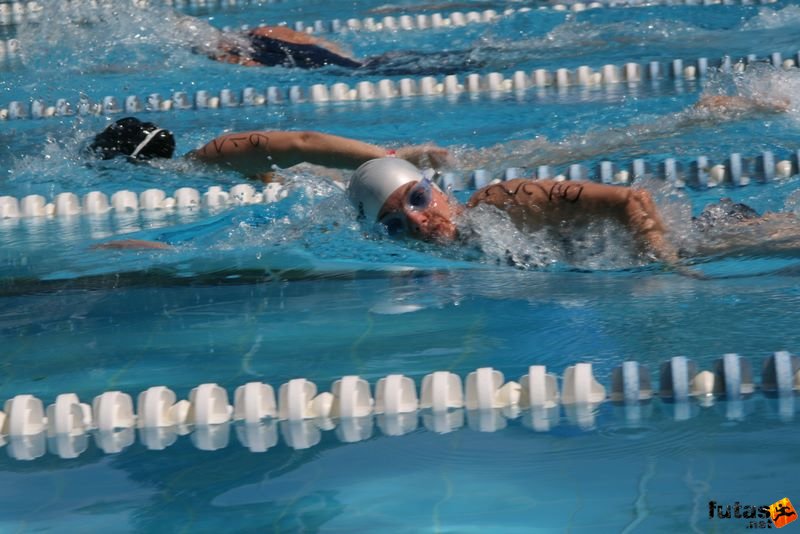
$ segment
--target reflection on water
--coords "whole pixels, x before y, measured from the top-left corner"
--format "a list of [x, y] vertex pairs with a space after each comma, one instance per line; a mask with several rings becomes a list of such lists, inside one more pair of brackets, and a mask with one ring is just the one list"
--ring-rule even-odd
[[[141, 390], [160, 382], [181, 393], [209, 380], [231, 388], [255, 378], [277, 386], [291, 378], [305, 377], [324, 387], [344, 375], [359, 374], [371, 381], [399, 371], [417, 379], [436, 370], [450, 370], [464, 376], [478, 367], [492, 366], [515, 380], [537, 362], [561, 372], [565, 366], [580, 361], [593, 362], [599, 377], [606, 377], [619, 362], [632, 359], [652, 366], [679, 354], [697, 360], [700, 367], [731, 351], [753, 360], [800, 343], [795, 323], [800, 319], [796, 292], [786, 290], [789, 275], [695, 280], [670, 274], [640, 273], [535, 273], [506, 269], [398, 275], [369, 278], [338, 278], [250, 283], [246, 280], [204, 284], [201, 279], [143, 278], [130, 288], [118, 287], [125, 280], [110, 278], [90, 291], [65, 283], [52, 287], [55, 293], [43, 292], [41, 284], [28, 287], [26, 293], [4, 297], [5, 311], [0, 316], [0, 331], [8, 341], [3, 361], [16, 373], [1, 378], [0, 391], [6, 399], [23, 392], [47, 397], [70, 390], [87, 399], [106, 389]], [[407, 313], [384, 313], [398, 307]], [[92, 369], [92, 379], [87, 381], [86, 368]]]

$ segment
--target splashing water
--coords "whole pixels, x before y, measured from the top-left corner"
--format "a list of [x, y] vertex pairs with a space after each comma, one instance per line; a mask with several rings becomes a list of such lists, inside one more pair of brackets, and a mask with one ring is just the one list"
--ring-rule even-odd
[[642, 266], [652, 261], [639, 253], [630, 232], [616, 223], [604, 220], [598, 220], [579, 228], [560, 229], [546, 228], [532, 232], [522, 231], [515, 226], [506, 213], [487, 205], [480, 205], [465, 211], [458, 219], [460, 231], [466, 236], [465, 245], [480, 253], [479, 261], [490, 264], [511, 266], [526, 270], [559, 269], [570, 268], [574, 269], [607, 270]]
[[656, 20], [644, 22], [625, 22], [602, 24], [569, 20], [557, 26], [542, 36], [522, 39], [509, 39], [507, 33], [503, 31], [488, 30], [474, 45], [473, 53], [475, 60], [494, 65], [504, 64], [509, 66], [534, 59], [548, 61], [558, 57], [565, 58], [580, 57], [591, 51], [616, 49], [624, 50], [628, 56], [632, 47], [651, 46], [660, 42], [671, 42], [677, 39], [705, 39], [709, 32], [688, 24], [676, 25], [671, 21]]
[[79, 73], [127, 73], [137, 71], [156, 71], [178, 67], [191, 60], [190, 50], [194, 47], [202, 51], [210, 50], [218, 43], [222, 33], [201, 19], [184, 16], [167, 7], [151, 4], [145, 9], [138, 8], [131, 2], [118, 2], [106, 8], [99, 8], [88, 3], [76, 2], [65, 3], [54, 1], [46, 5], [48, 16], [36, 22], [25, 22], [20, 26], [18, 34], [24, 63], [41, 70], [72, 71]]
[[741, 30], [748, 30], [775, 29], [794, 26], [800, 21], [800, 7], [796, 6], [788, 6], [781, 9], [766, 8], [766, 7], [759, 9], [758, 15], [744, 22], [741, 26]]
[[700, 100], [701, 104], [705, 98], [721, 95], [727, 95], [737, 97], [734, 101], [722, 101], [723, 105], [715, 106], [705, 109], [701, 106], [697, 111], [696, 116], [701, 118], [705, 114], [717, 115], [720, 120], [728, 120], [744, 116], [765, 115], [772, 113], [784, 113], [793, 121], [800, 119], [800, 101], [797, 96], [800, 92], [800, 72], [773, 67], [767, 64], [756, 64], [749, 67], [744, 72], [729, 74], [712, 73], [704, 88]]

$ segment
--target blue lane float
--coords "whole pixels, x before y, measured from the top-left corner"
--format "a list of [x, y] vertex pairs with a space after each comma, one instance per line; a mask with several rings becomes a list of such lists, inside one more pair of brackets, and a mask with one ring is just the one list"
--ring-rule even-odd
[[558, 166], [540, 165], [534, 168], [510, 167], [495, 175], [486, 169], [463, 172], [447, 171], [436, 177], [440, 186], [456, 191], [477, 189], [496, 182], [518, 178], [552, 179], [561, 181], [570, 180], [591, 180], [607, 184], [628, 185], [642, 178], [659, 178], [677, 188], [688, 187], [702, 189], [724, 186], [744, 186], [754, 182], [764, 183], [787, 178], [800, 173], [800, 152], [782, 154], [779, 159], [772, 151], [765, 151], [752, 157], [743, 157], [739, 152], [716, 160], [708, 156], [701, 155], [689, 160], [681, 160], [671, 157], [655, 162], [651, 159], [638, 158], [626, 163], [604, 160], [592, 165], [575, 163]]
[[[445, 370], [423, 376], [418, 392], [414, 379], [400, 374], [387, 375], [371, 386], [365, 379], [352, 375], [333, 381], [329, 391], [319, 392], [316, 383], [303, 378], [292, 379], [277, 388], [261, 382], [251, 382], [235, 388], [232, 405], [226, 389], [212, 383], [197, 386], [181, 401], [167, 386], [151, 386], [134, 397], [122, 391], [106, 391], [94, 397], [91, 404], [82, 402], [75, 393], [58, 394], [49, 406], [33, 395], [20, 394], [6, 401], [0, 416], [0, 446], [7, 445], [7, 453], [16, 460], [35, 460], [47, 451], [62, 458], [76, 458], [87, 449], [90, 435], [103, 453], [119, 453], [134, 442], [137, 430], [140, 442], [151, 450], [162, 450], [173, 444], [179, 435], [191, 434], [191, 442], [201, 450], [215, 450], [228, 446], [232, 421], [240, 444], [254, 452], [263, 452], [277, 444], [279, 431], [288, 446], [301, 450], [319, 444], [321, 431], [333, 430], [341, 441], [351, 443], [371, 438], [375, 420], [384, 435], [399, 436], [416, 430], [421, 418], [426, 429], [444, 434], [463, 427], [465, 414], [470, 428], [489, 433], [505, 428], [508, 419], [521, 418], [524, 425], [538, 432], [548, 431], [561, 422], [561, 408], [568, 423], [589, 431], [596, 427], [596, 407], [609, 401], [621, 409], [627, 423], [639, 424], [650, 403], [659, 396], [677, 421], [689, 419], [697, 409], [724, 400], [727, 420], [743, 421], [746, 413], [743, 403], [757, 392], [750, 361], [737, 354], [726, 354], [714, 362], [711, 370], [698, 371], [696, 363], [681, 355], [662, 363], [658, 388], [653, 386], [647, 365], [628, 360], [612, 370], [610, 389], [596, 381], [591, 363], [578, 363], [565, 369], [560, 379], [541, 365], [532, 365], [518, 381], [506, 381], [501, 371], [481, 367], [463, 378]], [[776, 400], [780, 419], [787, 421], [794, 419], [794, 399], [800, 387], [800, 357], [781, 350], [763, 360], [760, 390], [769, 399]]]

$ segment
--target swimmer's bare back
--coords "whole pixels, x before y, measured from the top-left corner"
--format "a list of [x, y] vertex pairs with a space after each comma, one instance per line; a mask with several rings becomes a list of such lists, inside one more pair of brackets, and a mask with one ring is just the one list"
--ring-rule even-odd
[[227, 34], [220, 39], [216, 50], [208, 56], [218, 61], [246, 66], [279, 66], [307, 68], [317, 68], [328, 65], [337, 65], [350, 68], [360, 67], [362, 63], [356, 60], [335, 43], [281, 26], [264, 26], [249, 31], [243, 34], [233, 33]]
[[311, 35], [304, 32], [299, 32], [283, 26], [267, 26], [255, 28], [249, 32], [250, 35], [267, 37], [294, 44], [313, 45], [323, 47], [344, 57], [353, 58], [342, 50], [341, 47], [334, 43]]

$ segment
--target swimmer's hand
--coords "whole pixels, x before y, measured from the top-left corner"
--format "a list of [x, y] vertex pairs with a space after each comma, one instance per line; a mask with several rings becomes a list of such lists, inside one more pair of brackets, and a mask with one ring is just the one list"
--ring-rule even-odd
[[144, 240], [128, 239], [98, 244], [90, 247], [95, 250], [125, 250], [148, 249], [170, 250], [174, 247], [162, 242]]
[[452, 156], [448, 150], [433, 144], [423, 144], [419, 145], [404, 146], [396, 150], [396, 156], [406, 160], [420, 168], [429, 167], [435, 169], [440, 169], [447, 166], [451, 166], [454, 161]]
[[704, 273], [696, 269], [681, 264], [675, 263], [666, 263], [666, 270], [673, 272], [684, 277], [689, 278], [696, 280], [710, 280], [710, 277]]
[[[628, 190], [625, 199], [624, 209], [628, 224], [645, 250], [651, 254], [653, 259], [662, 263], [665, 269], [693, 279], [706, 279], [705, 275], [682, 264], [678, 252], [671, 242], [666, 239], [663, 221], [650, 193], [644, 190]], [[606, 187], [604, 191], [610, 191]]]
[[665, 270], [689, 278], [697, 280], [708, 280], [709, 278], [702, 272], [682, 264], [678, 254], [674, 247], [665, 240], [662, 230], [648, 232], [644, 237], [649, 249], [655, 260], [662, 262]]

